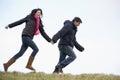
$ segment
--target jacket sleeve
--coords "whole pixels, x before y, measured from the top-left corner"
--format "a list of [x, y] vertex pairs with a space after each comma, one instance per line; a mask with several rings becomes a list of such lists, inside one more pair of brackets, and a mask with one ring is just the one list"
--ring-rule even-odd
[[52, 41], [55, 43], [57, 42], [57, 40], [64, 36], [70, 29], [70, 25], [69, 24], [65, 24], [67, 25], [63, 25], [65, 26], [52, 37]]
[[76, 37], [74, 41], [75, 48], [82, 52], [84, 51], [84, 47], [83, 47], [76, 41]]
[[39, 28], [41, 29], [39, 29], [42, 36], [49, 42], [51, 41], [51, 39], [46, 33], [43, 28], [43, 27], [43, 26]]
[[27, 21], [27, 17], [24, 18], [19, 20], [8, 25], [9, 28], [11, 28], [21, 24]]

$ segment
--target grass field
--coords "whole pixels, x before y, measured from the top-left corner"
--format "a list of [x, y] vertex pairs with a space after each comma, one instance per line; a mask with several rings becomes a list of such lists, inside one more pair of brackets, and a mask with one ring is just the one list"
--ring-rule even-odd
[[108, 75], [102, 74], [82, 74], [78, 75], [66, 74], [53, 74], [39, 73], [26, 73], [14, 72], [10, 72], [4, 73], [6, 72], [0, 72], [0, 80], [120, 80], [120, 76], [116, 75], [111, 75], [113, 74]]

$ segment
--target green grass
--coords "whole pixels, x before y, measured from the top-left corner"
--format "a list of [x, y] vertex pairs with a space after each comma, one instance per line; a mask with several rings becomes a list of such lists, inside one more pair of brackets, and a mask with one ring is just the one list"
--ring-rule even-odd
[[6, 72], [0, 72], [0, 80], [120, 80], [120, 76], [116, 75], [112, 75], [111, 73], [111, 75], [99, 74], [82, 74], [78, 75], [66, 74], [53, 74], [39, 73], [26, 73], [14, 72], [10, 72], [4, 73]]

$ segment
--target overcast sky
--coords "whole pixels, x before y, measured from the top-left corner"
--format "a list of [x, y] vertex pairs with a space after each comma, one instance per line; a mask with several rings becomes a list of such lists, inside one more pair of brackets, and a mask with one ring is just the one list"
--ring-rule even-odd
[[[22, 18], [23, 18], [30, 13], [32, 9], [37, 8], [41, 8], [43, 11], [43, 16], [42, 20], [45, 27], [44, 28], [47, 34], [51, 37], [63, 27], [63, 22], [68, 19], [71, 20], [76, 16], [80, 17], [82, 19], [83, 23], [79, 26], [78, 31], [76, 37], [77, 37], [77, 41], [85, 48], [85, 51], [81, 53], [77, 49], [73, 48], [77, 56], [76, 60], [66, 67], [64, 70], [65, 73], [77, 74], [90, 73], [96, 73], [115, 74], [120, 75], [120, 0], [0, 0], [0, 53], [0, 71], [3, 71], [3, 63], [6, 62], [13, 56], [18, 52], [21, 46], [21, 34], [25, 24], [20, 25], [8, 30], [4, 29], [5, 26]], [[37, 71], [38, 72], [52, 73], [54, 69], [54, 67], [57, 63], [59, 58], [59, 52], [57, 46], [58, 42], [54, 45], [52, 45], [45, 40], [41, 35], [39, 35], [34, 37], [34, 40], [38, 47], [39, 47], [39, 51], [35, 58], [33, 65]], [[25, 68], [28, 59], [32, 51], [29, 47], [28, 49], [23, 56], [16, 61], [8, 70], [9, 71], [30, 72], [29, 70]]]

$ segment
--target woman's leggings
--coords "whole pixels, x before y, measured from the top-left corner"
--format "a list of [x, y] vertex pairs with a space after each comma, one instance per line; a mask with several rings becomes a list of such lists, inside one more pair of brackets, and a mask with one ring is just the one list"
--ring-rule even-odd
[[39, 50], [35, 43], [34, 42], [31, 37], [27, 36], [22, 36], [22, 45], [20, 51], [15, 55], [13, 57], [15, 60], [22, 56], [24, 54], [28, 47], [32, 48], [33, 50], [33, 52], [31, 54], [32, 57], [36, 57], [35, 56]]

